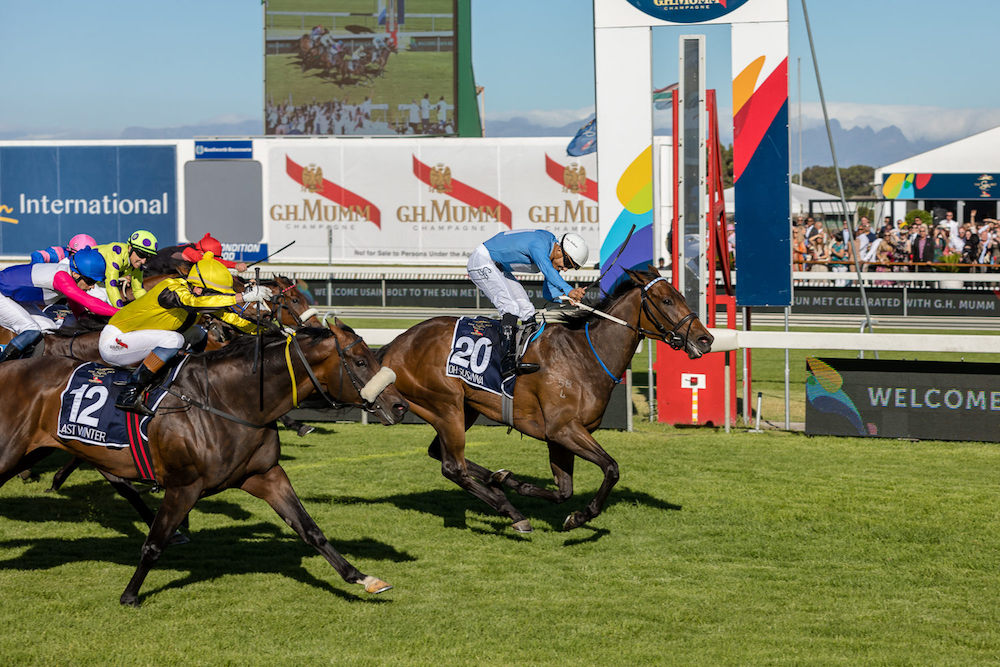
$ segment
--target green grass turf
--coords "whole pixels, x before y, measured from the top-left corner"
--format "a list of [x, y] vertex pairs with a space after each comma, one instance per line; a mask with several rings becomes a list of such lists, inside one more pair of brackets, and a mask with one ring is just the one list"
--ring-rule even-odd
[[[596, 437], [620, 463], [621, 477], [603, 514], [571, 533], [559, 529], [566, 514], [588, 502], [600, 480], [596, 466], [578, 462], [575, 496], [563, 506], [515, 497], [536, 528], [530, 536], [515, 535], [503, 520], [443, 477], [424, 451], [433, 434], [428, 426], [334, 424], [301, 439], [282, 428], [283, 464], [307, 509], [337, 548], [358, 567], [396, 585], [376, 599], [345, 583], [261, 501], [234, 489], [199, 502], [191, 516], [192, 544], [169, 548], [142, 587], [142, 609], [120, 608], [117, 600], [136, 564], [145, 528], [92, 470], [81, 470], [55, 495], [43, 493], [55, 460], [36, 485], [13, 480], [0, 489], [0, 652], [6, 664], [347, 664], [351, 665], [582, 664], [985, 664], [1000, 661], [1000, 597], [997, 586], [1000, 521], [995, 502], [1000, 452], [994, 445], [814, 437], [784, 433], [755, 434], [641, 424], [635, 433], [599, 431]], [[537, 483], [550, 484], [544, 444], [498, 428], [475, 427], [468, 436], [468, 455], [489, 468], [507, 467]]]

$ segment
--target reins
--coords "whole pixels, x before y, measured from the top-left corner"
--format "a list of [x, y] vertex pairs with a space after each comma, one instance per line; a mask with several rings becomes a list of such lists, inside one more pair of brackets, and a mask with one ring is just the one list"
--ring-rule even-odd
[[[293, 346], [298, 356], [302, 361], [306, 372], [317, 392], [335, 409], [342, 409], [346, 407], [357, 407], [366, 411], [371, 409], [371, 403], [362, 399], [363, 403], [354, 403], [337, 401], [326, 391], [312, 369], [303, 352], [295, 334], [291, 333], [286, 336], [284, 356], [292, 386], [293, 407], [298, 407], [297, 384], [292, 360], [289, 348]], [[263, 428], [268, 424], [257, 424], [214, 407], [207, 403], [177, 390], [172, 385], [165, 388], [166, 392], [195, 407], [241, 425], [257, 428]], [[340, 386], [343, 386], [345, 373], [360, 396], [364, 385], [347, 364], [344, 353], [363, 340], [360, 337], [345, 347], [341, 347], [339, 340], [333, 337], [338, 352], [340, 364]]]
[[640, 307], [642, 311], [658, 330], [652, 331], [639, 326], [638, 322], [634, 325], [610, 314], [564, 296], [562, 298], [572, 304], [603, 318], [625, 327], [641, 335], [667, 343], [674, 349], [679, 350], [687, 346], [692, 325], [698, 315], [692, 311], [678, 321], [671, 329], [667, 330], [653, 314], [653, 310], [664, 320], [668, 319], [664, 312], [656, 305], [651, 305], [647, 293], [650, 287], [658, 282], [667, 280], [661, 276], [642, 286]]

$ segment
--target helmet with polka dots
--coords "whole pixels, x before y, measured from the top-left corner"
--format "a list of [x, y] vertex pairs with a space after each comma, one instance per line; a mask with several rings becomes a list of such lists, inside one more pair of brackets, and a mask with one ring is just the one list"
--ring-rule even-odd
[[155, 256], [158, 249], [157, 237], [147, 230], [136, 230], [130, 236], [128, 242], [131, 249], [141, 256], [150, 257]]

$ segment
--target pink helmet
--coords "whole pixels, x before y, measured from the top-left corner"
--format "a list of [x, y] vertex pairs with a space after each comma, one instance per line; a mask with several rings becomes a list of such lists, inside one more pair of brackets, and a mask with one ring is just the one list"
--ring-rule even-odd
[[86, 234], [77, 234], [71, 238], [67, 246], [70, 252], [74, 253], [87, 247], [96, 248], [98, 244], [94, 238]]

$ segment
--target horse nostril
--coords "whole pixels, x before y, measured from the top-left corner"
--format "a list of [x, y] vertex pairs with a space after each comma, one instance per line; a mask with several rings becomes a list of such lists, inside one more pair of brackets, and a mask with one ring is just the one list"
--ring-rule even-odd
[[710, 347], [714, 339], [709, 336], [702, 336], [697, 339], [702, 346]]

